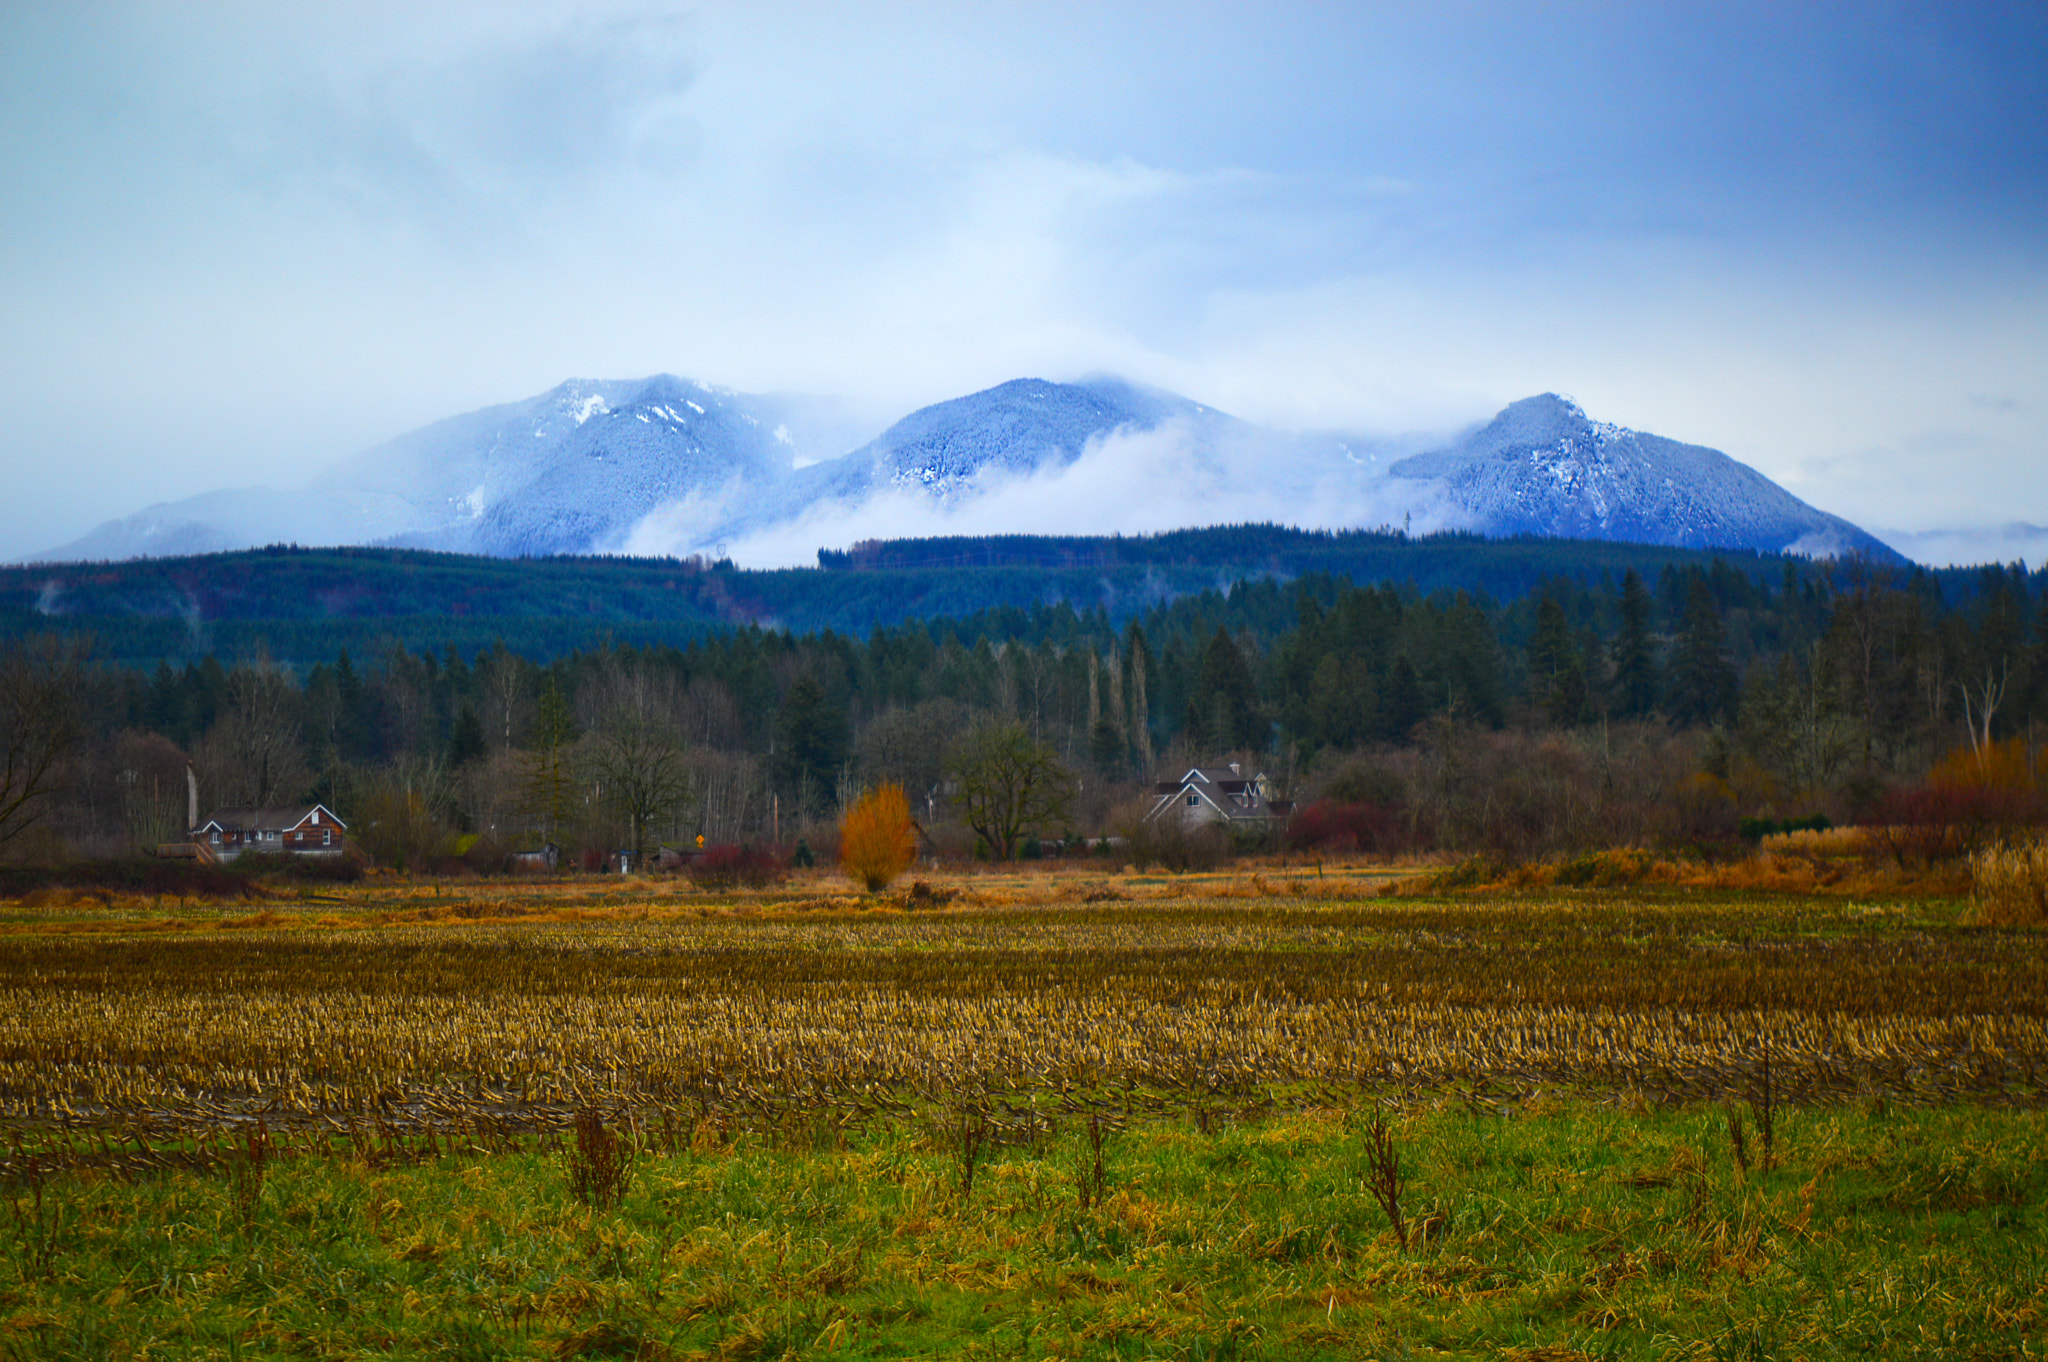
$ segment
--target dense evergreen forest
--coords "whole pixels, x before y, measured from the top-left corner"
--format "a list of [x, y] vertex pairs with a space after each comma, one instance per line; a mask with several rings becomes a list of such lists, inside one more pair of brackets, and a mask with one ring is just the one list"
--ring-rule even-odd
[[548, 661], [602, 641], [637, 646], [680, 645], [737, 627], [865, 635], [875, 628], [1065, 603], [1084, 614], [1100, 608], [1119, 626], [1167, 602], [1239, 582], [1329, 576], [1361, 583], [1394, 582], [1422, 596], [1463, 589], [1498, 600], [1517, 599], [1545, 580], [1619, 578], [1629, 567], [1654, 580], [1667, 568], [1706, 567], [1717, 561], [1753, 577], [1778, 572], [1776, 558], [1608, 543], [1529, 538], [1497, 541], [1452, 534], [1410, 538], [1396, 531], [1316, 532], [1250, 524], [1136, 537], [1065, 538], [1010, 536], [893, 541], [819, 553], [820, 567], [755, 572], [698, 560], [600, 558], [510, 560], [404, 550], [275, 548], [202, 557], [0, 568], [0, 639], [54, 630], [93, 635], [100, 660], [127, 667], [262, 655], [302, 671], [347, 647], [359, 659], [398, 647], [439, 652], [452, 643], [467, 656], [500, 643], [523, 656]]
[[[40, 605], [19, 600], [33, 574], [14, 569], [14, 624], [71, 627], [10, 648], [9, 683], [61, 671], [76, 734], [32, 828], [0, 827], [11, 854], [113, 853], [181, 836], [188, 760], [207, 808], [324, 800], [385, 860], [424, 862], [466, 850], [477, 865], [544, 838], [578, 851], [689, 840], [828, 843], [834, 813], [861, 787], [900, 782], [939, 848], [969, 852], [949, 804], [950, 764], [960, 737], [992, 721], [1018, 724], [1072, 773], [1078, 795], [1047, 837], [1128, 828], [1158, 775], [1233, 758], [1270, 774], [1286, 793], [1354, 811], [1347, 835], [1375, 850], [1461, 845], [1528, 855], [1611, 841], [1684, 842], [1726, 837], [1741, 819], [1824, 813], [1839, 820], [1912, 795], [1968, 754], [2013, 752], [2031, 789], [2036, 725], [2048, 715], [2048, 610], [2043, 578], [2017, 567], [1932, 575], [1880, 566], [1564, 544], [1306, 535], [1242, 529], [1234, 573], [1187, 566], [1175, 540], [961, 541], [866, 546], [807, 573], [803, 610], [830, 613], [929, 576], [924, 597], [984, 601], [972, 611], [850, 630], [720, 623], [705, 602], [763, 602], [783, 577], [696, 563], [570, 560], [525, 563], [327, 550], [43, 572]], [[1046, 589], [1062, 573], [1204, 571], [1210, 586], [1079, 606]], [[1279, 571], [1276, 551], [1392, 555], [1414, 570], [1372, 582], [1350, 572]], [[195, 648], [239, 603], [251, 627], [298, 626], [290, 654]], [[145, 658], [147, 592], [195, 591], [205, 579], [204, 618], [172, 620], [177, 645]], [[340, 599], [414, 603], [408, 633], [337, 630]], [[1460, 553], [1477, 564], [1461, 587], [1420, 585]], [[972, 554], [1039, 555], [1030, 564], [967, 565]], [[470, 613], [418, 613], [463, 591]], [[636, 638], [626, 625], [678, 627], [679, 636]], [[1496, 595], [1472, 576], [1526, 586]]]

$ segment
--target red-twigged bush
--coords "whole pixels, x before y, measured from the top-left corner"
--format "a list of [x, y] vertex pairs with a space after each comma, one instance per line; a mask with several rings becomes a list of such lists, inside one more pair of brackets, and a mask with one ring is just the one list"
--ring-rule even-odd
[[1943, 860], [1968, 857], [1986, 847], [2006, 840], [2018, 830], [2040, 825], [2044, 814], [2042, 798], [2031, 790], [1975, 786], [1942, 785], [1890, 791], [1860, 816], [1872, 854], [1894, 860], [1901, 868], [1924, 866]]
[[787, 876], [786, 865], [773, 851], [748, 844], [717, 844], [706, 848], [690, 865], [690, 875], [699, 886], [712, 889], [727, 889], [735, 887], [759, 888], [782, 882]]
[[1288, 847], [1298, 850], [1312, 849], [1330, 853], [1361, 852], [1373, 855], [1394, 855], [1412, 849], [1406, 818], [1400, 810], [1386, 804], [1356, 803], [1325, 799], [1310, 804], [1294, 814], [1285, 837]]

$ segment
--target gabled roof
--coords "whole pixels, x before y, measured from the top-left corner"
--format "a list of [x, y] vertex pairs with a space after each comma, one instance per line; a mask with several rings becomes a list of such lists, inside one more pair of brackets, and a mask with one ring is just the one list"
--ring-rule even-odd
[[1287, 816], [1293, 809], [1292, 801], [1272, 800], [1267, 798], [1264, 773], [1247, 777], [1238, 770], [1226, 767], [1193, 767], [1177, 781], [1162, 781], [1154, 785], [1154, 792], [1158, 797], [1145, 819], [1149, 820], [1185, 796], [1194, 796], [1211, 806], [1226, 820], [1262, 819]]
[[1207, 768], [1197, 767], [1191, 768], [1177, 781], [1163, 781], [1155, 785], [1156, 794], [1183, 790], [1190, 786], [1203, 786], [1212, 787], [1225, 793], [1238, 793], [1255, 784], [1258, 777], [1247, 777], [1227, 766]]
[[217, 810], [193, 831], [203, 831], [216, 827], [223, 831], [243, 832], [266, 831], [288, 831], [303, 825], [317, 810], [321, 815], [320, 827], [330, 826], [345, 830], [346, 825], [321, 803], [263, 808], [226, 808]]

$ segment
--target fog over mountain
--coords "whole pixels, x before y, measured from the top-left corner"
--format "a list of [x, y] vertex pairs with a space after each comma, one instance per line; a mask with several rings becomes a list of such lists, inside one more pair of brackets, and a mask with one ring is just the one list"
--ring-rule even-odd
[[1995, 526], [1954, 528], [1920, 531], [1881, 529], [1874, 532], [1887, 544], [1914, 562], [1933, 567], [1964, 566], [2021, 562], [2037, 567], [2048, 561], [2048, 528], [2019, 521]]
[[1891, 551], [1856, 526], [1809, 506], [1726, 454], [1596, 421], [1570, 400], [1550, 393], [1514, 403], [1488, 423], [1449, 440], [1287, 432], [1254, 425], [1179, 395], [1105, 376], [1066, 384], [1026, 378], [914, 411], [869, 440], [854, 407], [819, 399], [750, 395], [663, 375], [636, 381], [571, 381], [534, 398], [449, 418], [347, 459], [302, 491], [213, 491], [111, 521], [41, 559], [110, 559], [213, 551], [274, 543], [396, 545], [505, 556], [590, 553], [729, 556], [744, 566], [798, 565], [862, 539], [985, 533], [1141, 533], [1228, 522], [1267, 521], [1311, 528], [1404, 527], [1415, 533], [1452, 529], [1833, 555]]
[[[1728, 452], [1794, 494], [1858, 524], [1927, 533], [2048, 517], [2048, 5], [1563, 5], [1497, 0], [1458, 5], [833, 5], [564, 0], [462, 5], [0, 4], [0, 221], [0, 559], [74, 543], [94, 552], [423, 535], [509, 546], [629, 536], [662, 504], [661, 540], [738, 514], [782, 444], [734, 449], [735, 467], [671, 464], [654, 450], [720, 447], [674, 390], [625, 418], [655, 442], [545, 474], [581, 488], [572, 505], [462, 504], [526, 475], [521, 461], [468, 481], [351, 482], [331, 470], [395, 434], [583, 375], [713, 374], [742, 394], [845, 393], [864, 419], [812, 448], [780, 411], [727, 412], [790, 430], [789, 472], [855, 451], [905, 413], [1024, 376], [1123, 375], [1277, 431], [1435, 432], [1442, 447], [1519, 396], [1568, 390], [1596, 417]], [[1291, 516], [1393, 518], [1418, 489], [1344, 487], [1336, 508], [1282, 506]], [[209, 489], [260, 484], [299, 495], [189, 502]], [[1089, 464], [1075, 488], [1125, 496], [1116, 469]], [[610, 495], [630, 465], [658, 495], [646, 505]], [[179, 510], [93, 531], [157, 502]], [[1285, 503], [1256, 478], [1234, 494]]]

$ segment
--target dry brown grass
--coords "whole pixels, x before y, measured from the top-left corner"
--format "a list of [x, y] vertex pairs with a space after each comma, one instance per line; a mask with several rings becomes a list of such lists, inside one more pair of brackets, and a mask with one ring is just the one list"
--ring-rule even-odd
[[1765, 836], [1759, 841], [1759, 849], [1764, 852], [1785, 855], [1828, 857], [1862, 857], [1869, 852], [1870, 840], [1868, 830], [1858, 827], [1841, 827], [1824, 830], [1805, 829]]
[[1971, 858], [1972, 896], [1979, 920], [1992, 925], [2039, 925], [2048, 922], [2048, 845], [2036, 844], [1986, 848]]
[[1499, 866], [1479, 857], [1429, 874], [1403, 879], [1385, 891], [1409, 898], [1453, 891], [1495, 894], [1583, 888], [1605, 889], [1650, 886], [1739, 893], [1755, 892], [1835, 897], [1898, 896], [1921, 898], [1960, 898], [1972, 892], [1969, 867], [1961, 862], [1903, 869], [1877, 861], [1764, 849], [1738, 861], [1712, 862], [1677, 860], [1636, 849], [1615, 849], [1570, 859]]
[[[1833, 1099], [1871, 1085], [1925, 1100], [1927, 1084], [2002, 1094], [2048, 1059], [2037, 997], [2042, 966], [1995, 933], [1949, 933], [1942, 914], [1874, 917], [1834, 900], [1623, 887], [1592, 894], [1525, 886], [1423, 903], [1337, 889], [1305, 867], [1202, 877], [1082, 873], [959, 877], [924, 895], [874, 900], [825, 875], [780, 890], [710, 897], [666, 881], [493, 886], [467, 897], [397, 885], [235, 917], [18, 921], [0, 939], [0, 1124], [164, 1122], [186, 1129], [260, 1113], [275, 1126], [378, 1120], [417, 1129], [453, 1121], [557, 1121], [582, 1105], [774, 1125], [820, 1108], [853, 1115], [897, 1110], [886, 1093], [941, 1094], [980, 1083], [1057, 1093], [1108, 1085], [1212, 1098], [1270, 1083], [1583, 1083], [1701, 1099], [1742, 1089], [1761, 1044], [1790, 1083]], [[1579, 880], [1694, 871], [1635, 852], [1551, 869]], [[1740, 867], [1746, 885], [1798, 883], [1805, 860], [1761, 857]]]

